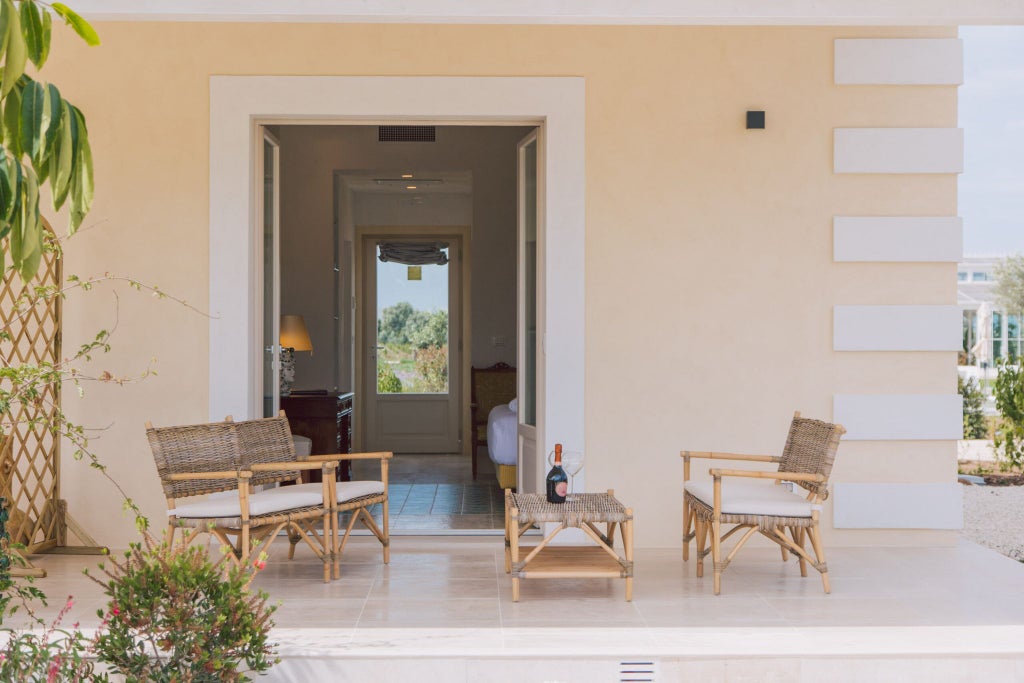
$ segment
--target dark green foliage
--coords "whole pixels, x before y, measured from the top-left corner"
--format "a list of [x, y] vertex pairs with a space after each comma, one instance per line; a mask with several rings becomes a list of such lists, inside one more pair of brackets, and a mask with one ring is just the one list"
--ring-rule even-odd
[[378, 366], [377, 383], [377, 390], [378, 394], [389, 394], [402, 393], [403, 387], [401, 381], [390, 367], [383, 365]]
[[999, 367], [999, 372], [995, 382], [993, 391], [997, 407], [1003, 419], [995, 435], [996, 452], [1004, 465], [1017, 468], [1024, 466], [1024, 369], [1019, 365], [1013, 365], [1004, 361]]
[[984, 395], [976, 379], [972, 377], [965, 382], [962, 377], [958, 377], [958, 391], [963, 400], [963, 439], [983, 439], [987, 437], [987, 427], [983, 412]]

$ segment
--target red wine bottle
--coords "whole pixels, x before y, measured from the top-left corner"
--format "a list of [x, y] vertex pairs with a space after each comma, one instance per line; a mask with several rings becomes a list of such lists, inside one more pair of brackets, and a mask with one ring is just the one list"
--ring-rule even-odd
[[554, 453], [554, 463], [546, 478], [546, 485], [547, 501], [550, 503], [560, 504], [565, 503], [568, 486], [568, 478], [566, 473], [562, 466], [562, 445], [556, 443]]

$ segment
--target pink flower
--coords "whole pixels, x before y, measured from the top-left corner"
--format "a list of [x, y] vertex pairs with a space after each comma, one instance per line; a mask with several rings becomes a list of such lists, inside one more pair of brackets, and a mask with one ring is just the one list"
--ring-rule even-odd
[[262, 570], [266, 567], [266, 562], [263, 560], [256, 560], [254, 563], [255, 568], [258, 570]]
[[115, 604], [114, 604], [111, 609], [111, 614], [115, 616], [119, 615], [120, 611], [117, 605]]

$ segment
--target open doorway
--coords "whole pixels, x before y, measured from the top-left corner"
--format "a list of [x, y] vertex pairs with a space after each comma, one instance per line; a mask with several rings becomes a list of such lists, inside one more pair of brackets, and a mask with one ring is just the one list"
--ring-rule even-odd
[[[479, 470], [473, 479], [470, 430], [470, 369], [502, 363], [518, 366], [518, 143], [533, 127], [511, 126], [413, 126], [419, 138], [388, 139], [405, 126], [348, 125], [274, 126], [281, 147], [280, 313], [304, 317], [315, 351], [296, 354], [294, 392], [322, 392], [354, 395], [353, 450], [390, 450], [397, 453], [391, 467], [391, 527], [398, 533], [499, 530], [503, 525], [503, 497], [485, 445], [478, 454]], [[426, 261], [419, 264], [401, 256], [402, 249], [428, 247]], [[350, 476], [362, 477], [357, 462]], [[393, 253], [382, 259], [382, 248]]]

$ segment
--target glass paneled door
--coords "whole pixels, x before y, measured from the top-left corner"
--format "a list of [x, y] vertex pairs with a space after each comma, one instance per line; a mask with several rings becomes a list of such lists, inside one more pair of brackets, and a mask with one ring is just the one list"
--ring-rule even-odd
[[364, 240], [364, 366], [366, 449], [410, 453], [461, 453], [460, 414], [461, 289], [460, 280], [460, 238], [439, 234], [430, 236], [368, 237]]
[[519, 446], [518, 490], [522, 492], [538, 492], [545, 467], [543, 455], [537, 453], [539, 440], [537, 417], [539, 412], [537, 378], [543, 376], [538, 367], [538, 338], [539, 324], [542, 320], [538, 308], [538, 279], [540, 270], [538, 260], [538, 236], [540, 232], [541, 200], [538, 181], [538, 131], [534, 130], [518, 143], [518, 179], [517, 183], [518, 203], [517, 217], [518, 249], [518, 348]]
[[280, 324], [279, 193], [279, 143], [271, 134], [260, 126], [258, 139], [260, 143], [256, 167], [256, 202], [262, 226], [261, 235], [262, 268], [260, 272], [261, 278], [262, 307], [260, 313], [262, 360], [262, 404], [259, 409], [262, 417], [276, 416], [279, 408], [280, 396], [279, 374], [280, 359], [279, 328]]

